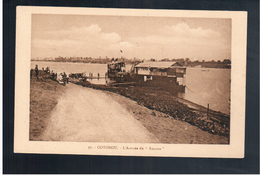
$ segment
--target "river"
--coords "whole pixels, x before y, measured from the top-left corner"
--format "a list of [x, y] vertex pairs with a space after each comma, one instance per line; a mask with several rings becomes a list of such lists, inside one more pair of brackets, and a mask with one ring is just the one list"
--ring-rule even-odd
[[[229, 104], [230, 96], [230, 85], [231, 69], [204, 68], [194, 68], [188, 67], [186, 71], [186, 86], [185, 93], [179, 93], [177, 97], [183, 98], [203, 106], [207, 107], [208, 103], [210, 109], [222, 112], [229, 115], [230, 113], [230, 102]], [[61, 62], [31, 61], [31, 68], [35, 68], [36, 63], [40, 69], [48, 67], [56, 73], [62, 72], [66, 72], [66, 74], [73, 73], [80, 73], [84, 72], [88, 75], [91, 71], [95, 77], [99, 72], [100, 77], [104, 77], [107, 70], [107, 65], [105, 64], [78, 63]], [[92, 83], [101, 84], [105, 83], [105, 79], [93, 80], [92, 79]], [[129, 70], [131, 67], [131, 65], [126, 65], [126, 69]]]
[[230, 85], [231, 69], [209, 68], [194, 68], [188, 67], [186, 71], [186, 86], [185, 93], [179, 93], [177, 96], [183, 98], [203, 106], [206, 107], [209, 103], [209, 108], [216, 111], [219, 111], [228, 115], [230, 115], [230, 102], [229, 104], [230, 96]]

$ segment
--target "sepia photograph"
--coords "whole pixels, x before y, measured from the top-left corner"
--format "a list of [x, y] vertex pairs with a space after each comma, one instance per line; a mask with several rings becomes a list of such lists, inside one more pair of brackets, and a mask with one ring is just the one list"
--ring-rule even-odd
[[[16, 111], [24, 111], [23, 115], [17, 112], [15, 116], [15, 151], [22, 152], [118, 155], [134, 155], [206, 157], [243, 157], [245, 108], [245, 95], [246, 13], [238, 12], [214, 12], [138, 10], [75, 8], [27, 7], [19, 7], [17, 18], [17, 26], [16, 83], [26, 90], [16, 89], [16, 94], [21, 97], [16, 102]], [[75, 149], [80, 146], [80, 150]]]
[[32, 14], [31, 80], [30, 85], [30, 140], [105, 142], [158, 143], [218, 143], [229, 144], [230, 108], [231, 58], [231, 19], [183, 18], [172, 18], [109, 16], [44, 15], [40, 14]]

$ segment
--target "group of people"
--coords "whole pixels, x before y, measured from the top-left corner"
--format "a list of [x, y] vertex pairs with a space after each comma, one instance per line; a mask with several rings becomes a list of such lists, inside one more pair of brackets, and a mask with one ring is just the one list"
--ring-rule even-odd
[[[57, 80], [59, 82], [64, 82], [65, 84], [69, 82], [68, 81], [67, 74], [65, 72], [61, 73], [58, 74], [53, 72], [53, 71], [54, 70], [50, 71], [49, 67], [45, 67], [47, 68], [45, 70], [43, 66], [42, 71], [43, 72], [46, 74], [50, 74], [52, 79], [55, 80]], [[38, 80], [39, 72], [39, 70], [38, 65], [35, 65], [35, 69], [31, 69], [30, 74], [31, 79], [33, 76], [33, 72], [35, 72], [35, 76]], [[94, 74], [91, 71], [89, 74], [90, 79], [91, 78], [92, 78]], [[97, 76], [98, 80], [100, 78], [100, 74], [98, 73], [97, 72]]]
[[[89, 74], [89, 77], [93, 77], [93, 73], [91, 71]], [[100, 74], [98, 72], [97, 74], [97, 78], [99, 79], [100, 78]]]
[[[33, 72], [35, 72], [35, 76], [38, 80], [39, 70], [38, 65], [35, 65], [35, 69], [33, 70], [32, 68], [30, 71], [30, 75], [31, 79], [33, 76]], [[46, 74], [50, 74], [50, 70], [49, 67], [45, 67], [47, 68], [45, 70], [43, 66], [42, 71]]]
[[[53, 72], [53, 70], [50, 72], [49, 66], [48, 68], [47, 66], [45, 70], [43, 66], [42, 71], [46, 74], [51, 74], [52, 79], [60, 81], [65, 81], [63, 82], [68, 83], [68, 81], [67, 74], [65, 72], [61, 73], [60, 72], [58, 76], [58, 74]], [[39, 70], [38, 65], [35, 65], [35, 69], [31, 69], [30, 72], [30, 78], [34, 77], [33, 76], [33, 72], [35, 72], [35, 76], [38, 80], [39, 78]]]
[[58, 81], [61, 82], [63, 81], [65, 84], [68, 83], [68, 79], [66, 74], [64, 71], [62, 74], [61, 72], [57, 78]]

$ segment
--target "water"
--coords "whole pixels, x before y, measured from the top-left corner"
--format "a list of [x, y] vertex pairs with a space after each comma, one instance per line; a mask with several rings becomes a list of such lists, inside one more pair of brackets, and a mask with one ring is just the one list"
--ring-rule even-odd
[[[209, 104], [210, 109], [216, 110], [229, 115], [230, 113], [229, 101], [230, 97], [230, 85], [231, 69], [203, 68], [192, 68], [188, 67], [186, 74], [186, 86], [185, 93], [179, 93], [178, 96], [203, 106], [207, 107], [207, 104]], [[88, 76], [90, 71], [95, 78], [99, 72], [100, 77], [104, 77], [107, 70], [107, 65], [105, 64], [78, 63], [59, 62], [31, 61], [31, 68], [35, 68], [36, 63], [40, 69], [48, 67], [56, 73], [62, 72], [66, 72], [67, 76], [70, 73], [80, 73], [85, 72]], [[92, 79], [90, 83], [100, 84], [104, 84], [106, 79]], [[131, 65], [126, 65], [126, 68], [128, 71], [131, 67]]]
[[188, 67], [186, 71], [186, 86], [185, 93], [179, 93], [177, 96], [183, 98], [203, 106], [206, 107], [209, 103], [209, 108], [229, 115], [230, 113], [229, 98], [230, 100], [230, 85], [231, 69], [206, 68], [190, 68]]
[[81, 73], [85, 72], [88, 76], [90, 72], [96, 77], [99, 72], [100, 76], [100, 77], [104, 77], [106, 72], [107, 72], [107, 65], [105, 64], [100, 64], [82, 63], [78, 63], [60, 62], [53, 62], [35, 61], [31, 61], [31, 68], [33, 68], [34, 69], [36, 64], [37, 64], [39, 69], [41, 70], [44, 66], [44, 68], [48, 67], [56, 73], [65, 72], [67, 73], [65, 74], [76, 73]]

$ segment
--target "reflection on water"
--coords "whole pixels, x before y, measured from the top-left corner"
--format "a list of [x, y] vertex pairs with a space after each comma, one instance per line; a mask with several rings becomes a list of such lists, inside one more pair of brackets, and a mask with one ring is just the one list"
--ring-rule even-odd
[[[222, 112], [229, 115], [230, 113], [229, 103], [230, 95], [230, 85], [231, 69], [201, 68], [192, 68], [188, 67], [186, 71], [186, 86], [185, 93], [179, 93], [178, 96], [203, 106], [207, 107], [207, 103], [211, 109]], [[105, 73], [107, 72], [107, 64], [76, 63], [56, 62], [31, 61], [31, 68], [35, 68], [36, 63], [40, 69], [43, 67], [48, 67], [55, 72], [66, 72], [67, 75], [71, 73], [86, 73], [87, 76], [91, 72], [95, 78], [99, 72], [100, 77], [105, 77]], [[94, 84], [105, 84], [105, 78], [101, 78], [99, 79], [93, 79], [88, 81]], [[126, 69], [129, 70], [131, 67], [131, 65], [126, 65]]]

